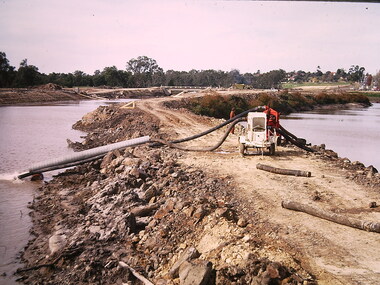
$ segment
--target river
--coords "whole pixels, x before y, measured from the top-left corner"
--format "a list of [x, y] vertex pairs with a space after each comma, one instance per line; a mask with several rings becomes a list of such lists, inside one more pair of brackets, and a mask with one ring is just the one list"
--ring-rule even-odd
[[[77, 103], [66, 103], [38, 106], [14, 106], [0, 107], [0, 269], [0, 284], [8, 285], [17, 283], [12, 273], [20, 266], [18, 258], [20, 252], [26, 245], [30, 238], [29, 231], [31, 224], [27, 205], [32, 201], [36, 190], [41, 184], [36, 182], [13, 180], [15, 176], [30, 165], [57, 156], [73, 153], [67, 146], [66, 139], [78, 141], [83, 133], [78, 131], [72, 130], [71, 126], [86, 113], [93, 110], [98, 106], [113, 103], [109, 101], [85, 101]], [[298, 136], [303, 137], [313, 144], [320, 144], [325, 143], [327, 147], [336, 151], [342, 157], [347, 157], [352, 161], [357, 160], [363, 162], [366, 166], [373, 165], [380, 170], [380, 156], [376, 155], [378, 144], [380, 140], [380, 104], [375, 104], [371, 107], [342, 110], [323, 110], [301, 113], [295, 113], [284, 117], [281, 122], [284, 127]], [[45, 173], [45, 179], [50, 180], [55, 172]]]
[[380, 157], [378, 154], [378, 150], [380, 139], [380, 103], [375, 103], [370, 108], [355, 108], [339, 110], [316, 110], [308, 112], [298, 113], [293, 113], [284, 117], [281, 121], [282, 126], [299, 137], [303, 137], [309, 142], [315, 145], [326, 144], [326, 148], [334, 150], [341, 158], [346, 157], [353, 161], [359, 161], [363, 163], [367, 166], [372, 165], [380, 171]]
[[[85, 114], [95, 109], [100, 105], [109, 104], [113, 101], [82, 101], [38, 106], [10, 106], [0, 107], [0, 238], [0, 284], [8, 285], [17, 283], [12, 273], [20, 266], [18, 258], [20, 252], [26, 245], [30, 237], [28, 233], [31, 226], [31, 221], [27, 205], [32, 201], [36, 190], [41, 184], [37, 182], [31, 182], [27, 179], [22, 181], [12, 179], [34, 163], [72, 153], [71, 149], [67, 147], [66, 139], [80, 142], [83, 132], [72, 130], [72, 125]], [[51, 179], [58, 171], [45, 173], [45, 180]]]

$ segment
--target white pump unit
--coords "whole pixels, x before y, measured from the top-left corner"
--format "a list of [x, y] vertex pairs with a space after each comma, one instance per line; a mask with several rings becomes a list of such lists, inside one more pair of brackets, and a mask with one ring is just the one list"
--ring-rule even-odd
[[244, 130], [242, 135], [239, 138], [239, 151], [243, 156], [248, 148], [256, 148], [262, 152], [265, 148], [269, 150], [269, 154], [273, 155], [275, 152], [277, 138], [276, 129], [267, 126], [267, 114], [258, 112], [249, 112], [247, 118], [247, 126]]

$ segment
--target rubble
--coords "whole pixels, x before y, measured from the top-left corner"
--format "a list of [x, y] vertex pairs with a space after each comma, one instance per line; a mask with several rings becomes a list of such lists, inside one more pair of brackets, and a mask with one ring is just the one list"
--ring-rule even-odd
[[[27, 284], [141, 284], [135, 273], [139, 274], [154, 284], [303, 284], [314, 284], [314, 278], [295, 261], [288, 264], [282, 264], [260, 255], [265, 251], [264, 242], [260, 237], [262, 230], [259, 222], [252, 222], [253, 217], [246, 217], [240, 207], [241, 202], [233, 195], [234, 189], [228, 178], [212, 177], [201, 169], [185, 167], [176, 161], [181, 155], [181, 151], [164, 148], [156, 149], [148, 146], [140, 146], [135, 148], [110, 152], [101, 159], [66, 170], [41, 187], [31, 207], [34, 225], [32, 229], [34, 239], [29, 242], [22, 257], [26, 267], [19, 271], [19, 280]], [[74, 126], [89, 132], [82, 143], [71, 143], [79, 150], [144, 135], [159, 136], [159, 121], [138, 110], [124, 110], [116, 106], [100, 107], [85, 117]], [[134, 272], [121, 264], [134, 268]]]
[[351, 162], [348, 158], [343, 158], [339, 157], [338, 153], [328, 149], [318, 146], [314, 146], [313, 148], [318, 151], [314, 154], [317, 156], [324, 160], [325, 160], [343, 170], [346, 172], [346, 178], [354, 181], [357, 183], [368, 186], [375, 189], [380, 187], [380, 174], [376, 168], [371, 165], [367, 167], [362, 163], [358, 161]]

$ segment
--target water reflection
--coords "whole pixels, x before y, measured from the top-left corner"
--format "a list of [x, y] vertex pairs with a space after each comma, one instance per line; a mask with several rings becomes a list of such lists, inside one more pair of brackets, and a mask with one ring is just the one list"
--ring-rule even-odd
[[304, 113], [296, 113], [289, 116], [284, 116], [281, 124], [287, 129], [298, 136], [305, 138], [313, 144], [320, 144], [325, 143], [327, 148], [332, 149], [338, 153], [340, 157], [347, 157], [352, 161], [358, 160], [362, 162], [366, 165], [373, 165], [380, 170], [380, 156], [376, 155], [377, 151], [377, 147], [380, 140], [380, 104], [374, 104], [372, 107], [341, 110], [316, 110]]

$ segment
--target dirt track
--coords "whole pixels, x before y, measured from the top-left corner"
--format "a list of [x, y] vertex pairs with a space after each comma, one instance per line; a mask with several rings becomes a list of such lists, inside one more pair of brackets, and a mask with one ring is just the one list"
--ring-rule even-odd
[[[243, 158], [239, 156], [237, 148], [237, 134], [230, 136], [218, 151], [209, 153], [193, 152], [184, 153], [179, 161], [189, 166], [200, 167], [205, 171], [221, 177], [231, 176], [236, 189], [235, 194], [240, 200], [248, 215], [252, 217], [251, 224], [260, 224], [265, 232], [261, 232], [261, 237], [277, 244], [269, 251], [272, 259], [287, 263], [288, 259], [298, 260], [302, 266], [317, 277], [319, 284], [377, 284], [380, 277], [380, 235], [329, 222], [303, 213], [286, 210], [281, 207], [281, 200], [289, 199], [336, 212], [346, 213], [350, 216], [376, 222], [380, 220], [380, 208], [370, 209], [368, 205], [372, 201], [380, 201], [380, 189], [362, 186], [347, 178], [347, 172], [322, 160], [316, 155], [296, 149], [279, 147], [275, 156], [262, 155], [253, 153]], [[184, 110], [170, 110], [162, 106], [162, 102], [169, 99], [152, 99], [137, 103], [139, 108], [159, 118], [161, 131], [168, 134], [174, 139], [186, 137], [203, 131], [217, 124], [217, 120], [202, 119]], [[255, 169], [258, 162], [281, 168], [306, 170], [312, 173], [311, 178], [283, 176]], [[211, 145], [221, 136], [223, 131], [218, 131], [206, 137], [193, 141], [187, 145], [202, 146]]]

